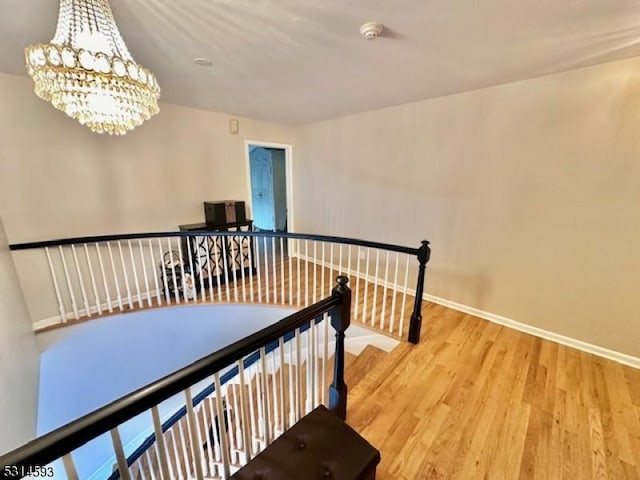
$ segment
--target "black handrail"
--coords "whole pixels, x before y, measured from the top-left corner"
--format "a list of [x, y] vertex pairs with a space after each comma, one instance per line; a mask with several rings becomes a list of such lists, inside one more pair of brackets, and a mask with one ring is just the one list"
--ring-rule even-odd
[[299, 311], [274, 324], [236, 342], [148, 385], [70, 423], [36, 439], [0, 457], [0, 471], [4, 471], [5, 466], [16, 466], [19, 470], [36, 465], [47, 465], [86, 443], [167, 399], [230, 365], [258, 349], [263, 347], [322, 315], [340, 308], [350, 295], [346, 277], [338, 277], [338, 287], [334, 288], [333, 295]]
[[320, 241], [374, 248], [413, 255], [418, 255], [420, 249], [397, 245], [344, 237], [299, 233], [256, 231], [223, 231], [201, 230], [202, 231], [159, 232], [137, 233], [80, 237], [76, 237], [43, 241], [14, 244], [9, 245], [10, 249], [14, 251], [88, 243], [94, 243], [124, 240], [130, 240], [173, 237], [214, 236], [270, 237]]

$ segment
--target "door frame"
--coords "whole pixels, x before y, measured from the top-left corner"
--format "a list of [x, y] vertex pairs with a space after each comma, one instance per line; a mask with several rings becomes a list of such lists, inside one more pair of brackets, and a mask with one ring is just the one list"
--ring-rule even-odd
[[251, 215], [253, 217], [252, 191], [251, 186], [251, 172], [249, 148], [252, 145], [267, 148], [275, 148], [285, 150], [286, 201], [287, 199], [287, 232], [295, 232], [294, 221], [293, 183], [292, 144], [285, 144], [256, 140], [245, 139], [244, 144], [246, 176], [247, 180], [248, 204]]

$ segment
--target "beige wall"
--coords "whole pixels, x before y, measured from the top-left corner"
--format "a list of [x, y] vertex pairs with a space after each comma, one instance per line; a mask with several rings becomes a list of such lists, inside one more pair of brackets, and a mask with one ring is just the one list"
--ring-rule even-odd
[[281, 126], [240, 118], [240, 135], [230, 135], [228, 125], [229, 116], [161, 103], [161, 113], [124, 137], [111, 137], [94, 134], [34, 95], [30, 78], [0, 74], [0, 215], [4, 218], [7, 234], [11, 243], [69, 236], [138, 231], [176, 230], [178, 224], [204, 221], [202, 201], [221, 199], [247, 199], [246, 163], [244, 153], [244, 139], [288, 143], [291, 139], [291, 129]]
[[[30, 78], [0, 74], [0, 211], [10, 243], [16, 243], [74, 236], [151, 231], [176, 231], [178, 224], [204, 222], [203, 200], [248, 199], [247, 167], [244, 153], [246, 139], [290, 143], [292, 136], [291, 128], [239, 118], [240, 134], [231, 136], [228, 125], [230, 116], [161, 103], [161, 113], [126, 136], [116, 137], [94, 134], [34, 95]], [[45, 257], [42, 251], [15, 252], [14, 257], [33, 322], [58, 314]]]
[[295, 136], [294, 197], [297, 230], [352, 236], [417, 246], [421, 238], [432, 240], [433, 253], [427, 280], [428, 293], [544, 329], [632, 355], [640, 356], [640, 280], [640, 60], [631, 59], [506, 85], [379, 110], [305, 126]]
[[0, 455], [35, 438], [37, 398], [39, 371], [39, 357], [29, 315], [17, 279], [16, 271], [8, 248], [3, 226], [0, 220], [0, 398]]

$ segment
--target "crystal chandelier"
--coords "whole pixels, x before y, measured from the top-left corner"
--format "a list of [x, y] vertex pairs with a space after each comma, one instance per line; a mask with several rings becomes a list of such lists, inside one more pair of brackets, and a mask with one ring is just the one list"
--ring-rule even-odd
[[35, 84], [34, 89], [37, 95], [82, 124], [87, 126], [94, 132], [121, 135], [141, 124], [159, 111], [158, 102], [160, 89], [155, 77], [150, 71], [135, 63], [118, 30], [108, 0], [60, 0], [58, 23], [55, 35], [49, 44], [35, 44], [26, 47], [25, 54], [27, 69]]

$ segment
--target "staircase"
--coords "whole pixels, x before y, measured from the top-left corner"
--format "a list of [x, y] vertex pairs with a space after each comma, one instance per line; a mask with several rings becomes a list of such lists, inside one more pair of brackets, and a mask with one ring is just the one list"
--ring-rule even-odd
[[[321, 373], [315, 377], [324, 382], [316, 391], [307, 384], [307, 361], [298, 369], [285, 361], [284, 366], [264, 375], [257, 373], [244, 385], [244, 395], [240, 394], [242, 388], [237, 380], [227, 384], [225, 398], [227, 437], [230, 446], [232, 473], [246, 463], [248, 448], [253, 455], [268, 446], [262, 421], [265, 415], [276, 425], [275, 432], [268, 432], [272, 436], [278, 436], [294, 423], [294, 418], [288, 418], [287, 412], [291, 411], [290, 406], [300, 402], [301, 411], [308, 412], [311, 408], [307, 400], [309, 395], [320, 397], [327, 391], [332, 379], [333, 356], [328, 359], [325, 367], [316, 364]], [[213, 398], [205, 398], [195, 409], [198, 424], [197, 429], [198, 442], [202, 444], [206, 459], [203, 466], [203, 474], [206, 479], [222, 479], [221, 436], [219, 431], [218, 408]], [[197, 477], [190, 444], [190, 431], [187, 419], [182, 418], [163, 434], [165, 447], [169, 453], [169, 468], [172, 473], [172, 478], [193, 479]], [[358, 355], [345, 352], [345, 376], [350, 392], [361, 382], [384, 373], [384, 367], [379, 373], [379, 366], [388, 355], [384, 350], [368, 344]], [[160, 467], [155, 448], [149, 448], [130, 468], [133, 480], [160, 478]], [[250, 431], [260, 433], [252, 437], [250, 445], [243, 445], [243, 421], [251, 424]], [[248, 419], [236, 414], [242, 410], [240, 403], [242, 398], [250, 400]], [[263, 388], [272, 393], [271, 400], [265, 406], [261, 400]], [[294, 385], [298, 380], [301, 384], [298, 390]], [[290, 393], [300, 391], [300, 398]], [[326, 368], [326, 374], [322, 375], [321, 368]]]

